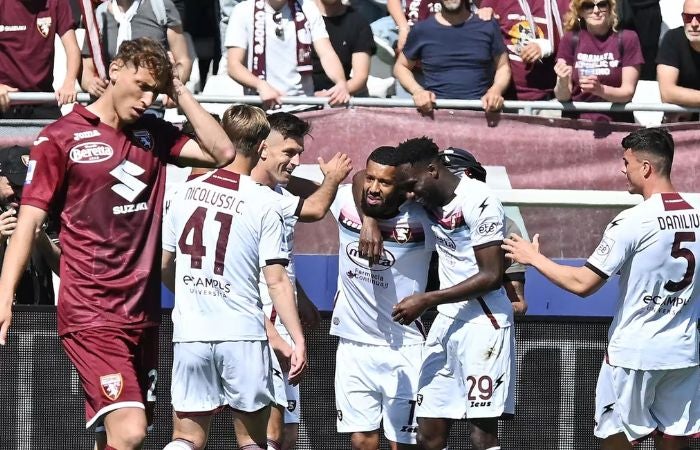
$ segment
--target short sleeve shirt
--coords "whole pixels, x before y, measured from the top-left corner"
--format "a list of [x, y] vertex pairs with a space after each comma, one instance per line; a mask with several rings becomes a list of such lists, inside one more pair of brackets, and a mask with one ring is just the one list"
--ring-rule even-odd
[[75, 28], [69, 1], [61, 0], [31, 0], [27, 1], [13, 0], [2, 2], [0, 9], [0, 84], [4, 84], [26, 92], [53, 92], [54, 44], [55, 35], [61, 37], [68, 31]]
[[700, 287], [697, 280], [700, 273], [700, 266], [696, 265], [696, 255], [700, 255], [700, 205], [688, 195], [676, 193], [662, 193], [653, 195], [642, 203], [619, 214], [607, 227], [599, 245], [585, 265], [604, 279], [619, 272], [619, 296], [615, 315], [609, 330], [608, 361], [611, 365], [640, 370], [657, 370], [674, 369], [699, 365], [697, 327]]
[[160, 267], [161, 227], [167, 162], [178, 156], [182, 148], [189, 139], [171, 124], [152, 117], [144, 117], [120, 131], [100, 122], [98, 117], [81, 105], [75, 105], [73, 111], [42, 130], [31, 150], [29, 166], [21, 203], [47, 211], [56, 210], [60, 212], [62, 254], [60, 263], [61, 281], [58, 305], [58, 329], [60, 334], [101, 326], [128, 328], [142, 328], [160, 323]]
[[685, 34], [684, 27], [680, 27], [669, 31], [665, 34], [660, 46], [657, 58], [657, 63], [677, 68], [679, 71], [677, 85], [683, 87], [698, 90], [700, 90], [700, 52], [693, 50]]
[[264, 316], [258, 286], [260, 269], [273, 264], [287, 264], [288, 255], [284, 241], [284, 223], [281, 209], [274, 193], [266, 187], [260, 186], [249, 177], [225, 170], [217, 170], [187, 182], [177, 190], [164, 222], [163, 249], [176, 254], [175, 305], [172, 316], [174, 327], [173, 342], [248, 340], [266, 340]]
[[469, 19], [460, 25], [450, 26], [440, 24], [434, 16], [415, 24], [409, 33], [403, 52], [409, 60], [420, 60], [424, 76], [423, 88], [435, 93], [437, 99], [462, 99], [469, 100], [480, 99], [492, 85], [495, 71], [494, 58], [506, 52], [498, 24], [495, 20], [483, 21], [473, 14]]
[[[298, 69], [297, 55], [297, 35], [296, 26], [289, 3], [285, 3], [280, 11], [282, 15], [281, 22], [282, 31], [278, 37], [275, 30], [278, 26], [273, 19], [274, 10], [266, 1], [265, 6], [265, 31], [266, 81], [273, 87], [289, 96], [313, 96], [314, 90], [313, 81], [311, 73], [300, 73]], [[224, 43], [227, 48], [235, 47], [247, 50], [247, 68], [252, 68], [253, 52], [249, 50], [253, 47], [253, 28], [254, 0], [244, 0], [236, 5], [232, 11], [227, 28]], [[309, 44], [320, 39], [329, 37], [321, 14], [317, 7], [312, 0], [298, 0], [307, 19], [304, 29], [300, 34]]]

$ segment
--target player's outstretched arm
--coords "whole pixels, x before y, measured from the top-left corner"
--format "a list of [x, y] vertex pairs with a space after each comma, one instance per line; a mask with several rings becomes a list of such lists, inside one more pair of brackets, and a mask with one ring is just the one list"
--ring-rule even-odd
[[522, 264], [527, 264], [534, 267], [547, 278], [558, 286], [581, 297], [585, 297], [596, 292], [607, 281], [586, 266], [576, 267], [561, 265], [554, 262], [539, 252], [539, 234], [534, 235], [532, 244], [518, 235], [512, 234], [503, 241], [502, 247], [506, 252], [506, 256]]
[[403, 324], [408, 324], [420, 316], [427, 308], [441, 304], [457, 302], [478, 297], [478, 296], [497, 289], [501, 287], [504, 263], [503, 252], [499, 245], [492, 245], [474, 250], [475, 256], [479, 271], [474, 275], [451, 287], [426, 293], [416, 294], [407, 297], [395, 306], [392, 315], [394, 320]]
[[7, 248], [0, 277], [0, 345], [5, 345], [12, 316], [12, 305], [16, 288], [28, 262], [36, 236], [36, 230], [40, 229], [47, 215], [46, 211], [30, 205], [22, 205], [19, 211], [17, 225]]
[[236, 154], [236, 150], [223, 129], [217, 121], [197, 102], [192, 94], [176, 76], [173, 81], [174, 86], [173, 91], [174, 98], [192, 125], [197, 136], [197, 140], [189, 140], [181, 150], [178, 160], [182, 165], [210, 167], [223, 167], [232, 162]]
[[271, 299], [275, 309], [282, 322], [292, 338], [295, 345], [293, 354], [291, 360], [291, 366], [289, 374], [289, 378], [290, 384], [295, 384], [299, 382], [307, 367], [305, 340], [302, 329], [295, 301], [293, 288], [284, 266], [280, 264], [271, 264], [266, 266], [262, 269]]
[[302, 207], [299, 219], [302, 222], [313, 222], [323, 219], [328, 211], [334, 199], [340, 184], [348, 175], [352, 169], [352, 163], [350, 159], [346, 154], [340, 153], [336, 153], [327, 163], [319, 156], [318, 161], [319, 165], [324, 175], [324, 179], [322, 183], [314, 193], [307, 198]]

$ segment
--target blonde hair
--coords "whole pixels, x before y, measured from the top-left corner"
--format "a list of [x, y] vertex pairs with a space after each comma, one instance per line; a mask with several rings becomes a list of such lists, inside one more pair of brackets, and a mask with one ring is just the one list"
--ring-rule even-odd
[[249, 105], [233, 105], [224, 112], [222, 119], [222, 125], [227, 135], [236, 148], [237, 152], [247, 157], [253, 156], [257, 151], [261, 143], [269, 134], [270, 130], [270, 126], [265, 113], [262, 109]]
[[[581, 17], [582, 13], [581, 5], [585, 0], [570, 0], [569, 9], [564, 18], [564, 24], [563, 24], [565, 31], [569, 31], [585, 29], [585, 20]], [[611, 25], [612, 30], [616, 32], [619, 21], [616, 10], [616, 0], [608, 0], [610, 5], [608, 11], [608, 20]]]

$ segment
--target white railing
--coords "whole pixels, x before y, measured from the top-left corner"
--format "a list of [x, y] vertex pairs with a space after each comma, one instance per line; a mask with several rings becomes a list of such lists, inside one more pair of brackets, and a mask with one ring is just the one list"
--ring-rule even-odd
[[[686, 112], [700, 112], [700, 107], [689, 108], [667, 103], [631, 103], [619, 104], [607, 102], [569, 102], [547, 101], [518, 101], [508, 100], [504, 102], [504, 110], [523, 110], [527, 113], [536, 110], [588, 111], [595, 112], [648, 111], [673, 112], [679, 113]], [[414, 107], [413, 101], [409, 99], [387, 98], [352, 97], [348, 106], [382, 107], [390, 108], [397, 107]], [[194, 95], [200, 103], [219, 103], [223, 104], [242, 103], [258, 105], [262, 103], [259, 96]], [[54, 93], [24, 92], [14, 92], [9, 94], [12, 103], [22, 103], [41, 104], [56, 102]], [[482, 109], [481, 100], [436, 100], [436, 107], [440, 109]], [[309, 105], [322, 106], [327, 105], [328, 99], [323, 97], [282, 97], [282, 103], [289, 105]], [[87, 103], [91, 100], [88, 93], [78, 93], [78, 102]]]

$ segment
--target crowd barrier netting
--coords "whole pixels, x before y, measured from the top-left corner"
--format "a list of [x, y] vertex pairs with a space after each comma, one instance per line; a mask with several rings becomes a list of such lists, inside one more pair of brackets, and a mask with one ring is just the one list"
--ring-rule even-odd
[[[529, 317], [518, 321], [516, 325], [517, 369], [515, 420], [502, 422], [500, 433], [504, 450], [586, 450], [599, 448], [600, 442], [592, 436], [595, 383], [605, 349], [608, 320], [571, 318], [555, 320], [542, 317]], [[71, 450], [92, 448], [93, 433], [84, 429], [83, 396], [77, 376], [61, 349], [55, 328], [55, 310], [51, 307], [24, 307], [16, 308], [8, 345], [0, 349], [0, 449], [43, 450]], [[336, 414], [333, 390], [334, 369], [343, 365], [334, 365], [337, 339], [328, 335], [330, 320], [326, 317], [319, 328], [307, 335], [310, 369], [301, 385], [302, 422], [297, 450], [321, 450], [350, 449], [349, 436], [335, 433]], [[168, 442], [172, 429], [169, 391], [172, 359], [171, 342], [172, 326], [168, 312], [164, 312], [160, 340], [160, 359], [157, 388], [157, 403], [155, 424], [147, 439], [145, 449], [160, 449]], [[235, 445], [229, 412], [218, 415], [209, 442], [209, 449], [232, 449]], [[459, 421], [452, 428], [450, 450], [470, 449], [466, 423]], [[648, 441], [639, 449], [652, 449]], [[388, 449], [388, 444], [383, 440], [382, 449]]]

